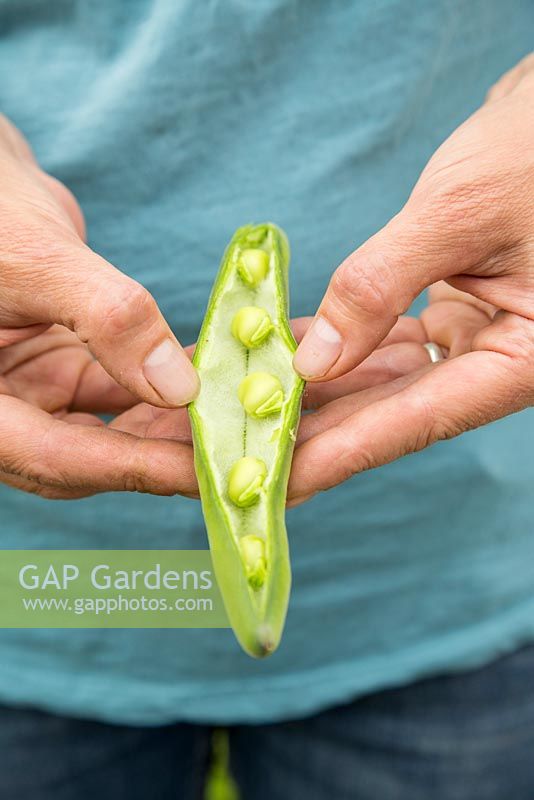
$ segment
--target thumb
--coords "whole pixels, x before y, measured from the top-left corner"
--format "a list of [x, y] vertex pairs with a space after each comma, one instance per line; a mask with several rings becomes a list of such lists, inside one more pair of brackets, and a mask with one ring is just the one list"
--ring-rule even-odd
[[199, 390], [199, 378], [189, 359], [170, 329], [151, 294], [140, 284], [123, 273], [91, 250], [79, 240], [74, 238], [46, 257], [46, 269], [40, 264], [38, 269], [25, 270], [25, 292], [19, 295], [17, 305], [20, 313], [38, 321], [62, 324], [75, 332], [111, 376], [140, 399], [152, 405], [168, 407], [184, 405], [195, 398]]
[[294, 359], [294, 369], [307, 380], [329, 380], [343, 375], [356, 366], [376, 348], [421, 291], [433, 283], [467, 268], [465, 239], [451, 236], [450, 228], [439, 220], [435, 222], [419, 210], [413, 210], [409, 204], [382, 229], [349, 256], [335, 271], [314, 319], [297, 349]]

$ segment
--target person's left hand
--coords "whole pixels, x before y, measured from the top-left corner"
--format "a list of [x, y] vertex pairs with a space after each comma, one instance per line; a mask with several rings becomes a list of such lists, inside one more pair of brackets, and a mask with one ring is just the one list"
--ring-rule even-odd
[[[43, 333], [0, 349], [0, 396], [13, 404], [12, 415], [0, 418], [0, 441], [8, 441], [7, 433], [16, 437], [17, 449], [0, 448], [0, 482], [49, 499], [76, 499], [100, 492], [126, 490], [166, 494], [180, 493], [190, 497], [198, 496], [189, 423], [186, 408], [166, 409], [141, 403], [109, 375], [74, 333], [59, 325], [54, 325]], [[98, 413], [119, 414], [107, 425], [99, 418]]]

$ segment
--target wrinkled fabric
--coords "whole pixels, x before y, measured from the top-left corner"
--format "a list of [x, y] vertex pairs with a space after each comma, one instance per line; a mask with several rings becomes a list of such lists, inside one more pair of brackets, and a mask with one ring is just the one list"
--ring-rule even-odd
[[[292, 246], [291, 288], [293, 315], [313, 314], [337, 263], [399, 210], [427, 159], [444, 138], [482, 102], [488, 86], [532, 48], [534, 8], [530, 0], [434, 0], [389, 0], [338, 3], [298, 0], [128, 0], [23, 0], [0, 0], [0, 107], [28, 137], [42, 165], [73, 189], [86, 215], [91, 246], [151, 290], [182, 343], [195, 341], [221, 254], [234, 229], [249, 221], [273, 220], [287, 230]], [[358, 477], [288, 513], [294, 580], [285, 636], [279, 651], [266, 661], [254, 661], [241, 652], [230, 630], [0, 630], [0, 700], [113, 721], [154, 724], [178, 720], [256, 722], [296, 717], [371, 691], [434, 674], [482, 664], [534, 637], [533, 412], [529, 410]], [[0, 488], [0, 548], [205, 548], [207, 544], [199, 503], [190, 499], [110, 494], [74, 502], [49, 501]]]

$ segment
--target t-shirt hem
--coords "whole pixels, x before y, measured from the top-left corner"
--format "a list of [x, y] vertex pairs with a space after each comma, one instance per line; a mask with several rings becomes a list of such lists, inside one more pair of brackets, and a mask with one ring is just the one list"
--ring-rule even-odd
[[332, 664], [313, 671], [297, 672], [282, 678], [264, 677], [247, 682], [240, 680], [213, 685], [185, 683], [177, 686], [149, 685], [143, 681], [133, 683], [130, 675], [127, 679], [128, 691], [120, 679], [113, 681], [106, 677], [41, 674], [38, 682], [26, 675], [22, 664], [0, 665], [0, 702], [12, 706], [33, 707], [50, 713], [111, 723], [136, 726], [155, 726], [184, 722], [212, 725], [253, 724], [272, 723], [308, 717], [333, 706], [344, 704], [364, 695], [445, 673], [455, 673], [475, 669], [534, 641], [534, 621], [531, 613], [529, 623], [505, 633], [490, 621], [485, 626], [495, 630], [481, 643], [466, 642], [465, 630], [443, 638], [438, 642], [426, 642], [403, 653], [370, 659], [363, 670], [361, 661]]

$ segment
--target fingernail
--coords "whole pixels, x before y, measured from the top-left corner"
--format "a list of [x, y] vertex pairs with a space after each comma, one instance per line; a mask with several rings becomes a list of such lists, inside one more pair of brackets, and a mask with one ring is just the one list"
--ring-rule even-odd
[[198, 394], [200, 386], [198, 375], [185, 353], [171, 340], [167, 339], [155, 348], [145, 360], [143, 368], [144, 376], [165, 402], [175, 406], [185, 405], [195, 399]]
[[294, 355], [293, 365], [296, 371], [304, 378], [314, 378], [324, 376], [338, 359], [342, 351], [343, 344], [341, 335], [327, 320], [320, 316], [316, 316]]

